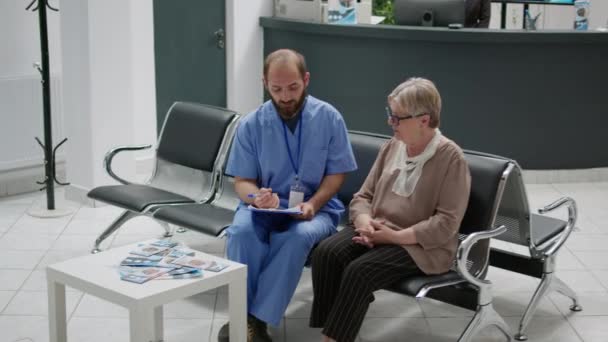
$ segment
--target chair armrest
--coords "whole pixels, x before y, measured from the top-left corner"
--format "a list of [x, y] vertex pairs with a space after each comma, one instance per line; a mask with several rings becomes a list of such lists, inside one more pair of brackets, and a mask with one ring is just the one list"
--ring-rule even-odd
[[571, 233], [575, 226], [577, 218], [577, 209], [576, 202], [570, 197], [563, 197], [550, 204], [538, 210], [539, 214], [543, 214], [547, 213], [564, 206], [567, 205], [568, 211], [568, 219], [567, 224], [563, 231], [560, 234], [558, 239], [553, 241], [549, 246], [543, 249], [542, 253], [547, 257], [554, 255], [565, 242]]
[[507, 229], [505, 225], [501, 225], [501, 226], [489, 231], [476, 232], [469, 235], [458, 247], [456, 259], [457, 260], [456, 269], [459, 275], [471, 283], [479, 287], [490, 285], [490, 282], [486, 280], [478, 278], [471, 274], [466, 267], [469, 253], [474, 244], [480, 240], [485, 239], [489, 239], [504, 233]]
[[112, 161], [115, 156], [119, 153], [125, 151], [134, 151], [148, 149], [153, 145], [138, 145], [136, 146], [121, 146], [114, 148], [107, 152], [104, 158], [104, 163], [103, 161], [104, 168], [109, 175], [110, 176], [119, 182], [126, 185], [132, 183], [125, 180], [116, 175], [112, 169]]

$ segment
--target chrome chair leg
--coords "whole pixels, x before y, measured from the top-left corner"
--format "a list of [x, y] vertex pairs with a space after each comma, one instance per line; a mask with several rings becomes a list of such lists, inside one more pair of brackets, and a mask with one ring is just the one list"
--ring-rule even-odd
[[168, 222], [160, 221], [157, 220], [165, 230], [163, 237], [168, 238], [173, 236], [173, 230]]
[[91, 252], [93, 255], [101, 251], [100, 246], [102, 242], [119, 228], [127, 221], [134, 217], [139, 216], [139, 214], [128, 210], [126, 210], [110, 224], [110, 226], [104, 230], [96, 240], [93, 248]]
[[475, 315], [459, 338], [457, 342], [468, 342], [478, 333], [489, 326], [495, 326], [504, 334], [508, 341], [512, 341], [510, 329], [502, 317], [496, 312], [491, 303], [489, 304], [479, 306]]
[[528, 338], [524, 331], [529, 323], [535, 312], [542, 298], [551, 291], [554, 279], [554, 273], [544, 273], [541, 281], [536, 289], [534, 294], [524, 313], [519, 326], [518, 333], [514, 336], [517, 341], [526, 341]]
[[573, 303], [570, 307], [570, 310], [576, 312], [582, 311], [582, 306], [579, 304], [578, 297], [574, 291], [566, 284], [562, 280], [555, 276], [554, 276], [552, 284], [552, 289], [558, 292], [571, 299]]

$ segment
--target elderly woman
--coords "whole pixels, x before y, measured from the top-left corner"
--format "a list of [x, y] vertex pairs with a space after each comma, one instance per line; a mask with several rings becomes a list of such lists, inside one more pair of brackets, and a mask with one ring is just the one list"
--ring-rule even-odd
[[440, 122], [441, 98], [432, 81], [420, 78], [411, 78], [397, 87], [388, 97], [387, 119], [394, 132], [394, 137], [384, 145], [359, 192], [355, 194], [350, 206], [351, 225], [321, 243], [315, 250], [312, 261], [314, 299], [310, 322], [311, 327], [322, 327], [323, 341], [351, 342], [355, 340], [369, 305], [374, 299], [373, 292], [405, 278], [419, 274], [436, 274], [448, 271], [454, 260], [458, 242], [457, 233], [467, 206], [470, 189], [470, 173], [462, 151], [454, 142], [442, 135], [438, 128]]

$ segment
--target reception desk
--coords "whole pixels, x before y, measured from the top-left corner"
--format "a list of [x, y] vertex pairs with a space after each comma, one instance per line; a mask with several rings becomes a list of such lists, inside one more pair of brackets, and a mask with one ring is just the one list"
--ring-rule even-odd
[[429, 78], [437, 84], [443, 99], [441, 131], [465, 148], [514, 157], [525, 169], [570, 169], [608, 167], [608, 74], [608, 33], [564, 31], [532, 31], [451, 29], [376, 25], [343, 26], [307, 23], [273, 18], [261, 18], [260, 23], [264, 30], [264, 51], [268, 53], [279, 48], [292, 48], [305, 54], [311, 74], [309, 93], [336, 106], [344, 116], [349, 129], [389, 134], [385, 116], [386, 97], [393, 88], [408, 77], [418, 76]]

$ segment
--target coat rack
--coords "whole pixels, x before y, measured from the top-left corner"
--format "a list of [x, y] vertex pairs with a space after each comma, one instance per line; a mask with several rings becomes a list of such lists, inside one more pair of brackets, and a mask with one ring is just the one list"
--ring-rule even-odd
[[40, 190], [46, 190], [46, 208], [34, 208], [28, 211], [29, 215], [40, 217], [54, 217], [67, 215], [74, 211], [71, 209], [56, 209], [55, 204], [54, 182], [60, 185], [69, 185], [69, 183], [63, 183], [57, 180], [56, 175], [56, 153], [58, 148], [68, 140], [65, 138], [57, 145], [53, 149], [51, 112], [49, 58], [47, 23], [47, 8], [56, 12], [59, 10], [50, 5], [47, 0], [32, 0], [25, 10], [38, 11], [40, 32], [41, 58], [42, 66], [38, 63], [34, 63], [34, 67], [39, 71], [42, 77], [43, 107], [44, 143], [37, 137], [34, 138], [42, 148], [44, 152], [44, 157], [45, 179], [36, 183], [44, 185]]

